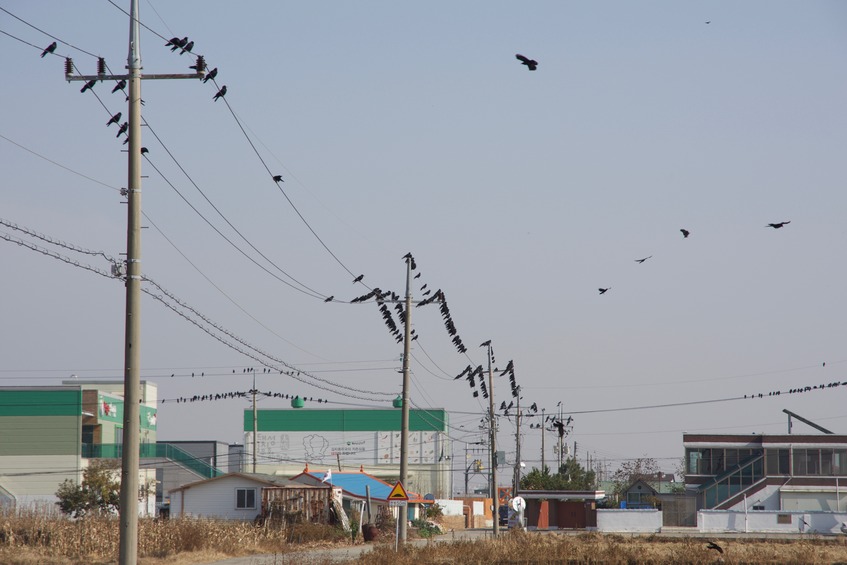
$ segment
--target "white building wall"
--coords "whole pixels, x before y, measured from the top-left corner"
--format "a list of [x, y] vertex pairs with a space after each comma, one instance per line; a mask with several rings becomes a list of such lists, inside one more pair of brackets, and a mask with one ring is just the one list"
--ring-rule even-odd
[[847, 522], [847, 512], [836, 513], [831, 512], [748, 511], [747, 513], [730, 511], [702, 510], [698, 512], [698, 528], [700, 532], [708, 533], [725, 532], [797, 533], [825, 533], [840, 534], [840, 527], [842, 522]]
[[597, 509], [597, 527], [598, 531], [607, 532], [657, 532], [661, 531], [662, 523], [663, 519], [662, 512], [654, 509], [635, 510], [631, 509]]
[[[261, 484], [246, 478], [237, 477], [224, 477], [220, 479], [198, 484], [181, 490], [171, 491], [170, 495], [171, 507], [170, 513], [171, 517], [198, 517], [217, 519], [252, 521], [261, 513]], [[252, 509], [236, 509], [236, 490], [240, 488], [254, 488], [256, 493], [255, 497], [256, 507]]]
[[459, 500], [441, 499], [437, 499], [435, 502], [441, 507], [443, 515], [448, 516], [463, 516], [463, 501]]

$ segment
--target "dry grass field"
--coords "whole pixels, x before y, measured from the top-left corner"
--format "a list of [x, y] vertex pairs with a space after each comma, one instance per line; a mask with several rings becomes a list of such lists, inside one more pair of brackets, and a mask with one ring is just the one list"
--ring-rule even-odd
[[[436, 565], [451, 564], [476, 565], [558, 564], [713, 563], [770, 563], [847, 564], [847, 536], [793, 540], [722, 539], [717, 541], [724, 553], [708, 548], [706, 539], [651, 536], [628, 536], [592, 533], [573, 535], [512, 532], [497, 540], [458, 541], [447, 543], [410, 544], [396, 553], [390, 543], [376, 544], [373, 550], [360, 556], [354, 563], [381, 565]], [[283, 555], [315, 548], [349, 546], [350, 540], [337, 529], [329, 526], [302, 525], [287, 529], [261, 528], [250, 524], [180, 519], [160, 521], [141, 520], [139, 524], [139, 564], [144, 565], [189, 565], [213, 562], [236, 556], [262, 554]], [[118, 552], [118, 525], [116, 519], [72, 520], [34, 516], [0, 516], [0, 565], [103, 565], [115, 563]]]

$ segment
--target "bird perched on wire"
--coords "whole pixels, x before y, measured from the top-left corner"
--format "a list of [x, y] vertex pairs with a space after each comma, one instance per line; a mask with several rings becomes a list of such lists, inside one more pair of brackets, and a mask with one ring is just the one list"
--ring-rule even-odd
[[770, 227], [775, 229], [779, 229], [786, 225], [792, 223], [789, 221], [784, 221], [782, 222], [774, 223], [770, 223], [765, 226], [766, 227]]
[[599, 288], [598, 290], [600, 295], [602, 295], [609, 291], [611, 288], [612, 287], [609, 287], [605, 288]]
[[140, 152], [143, 155], [148, 153], [149, 152], [148, 148], [144, 147], [141, 147]]
[[278, 183], [280, 182], [284, 182], [284, 180], [281, 175], [275, 175], [274, 177], [273, 175], [273, 180]]
[[176, 51], [176, 50], [186, 46], [188, 42], [188, 37], [185, 37], [181, 39], [173, 38], [167, 42], [165, 46], [171, 46], [171, 52]]
[[124, 122], [120, 127], [116, 136], [117, 137], [127, 132], [128, 128], [128, 122]]
[[44, 58], [47, 54], [51, 54], [54, 53], [57, 47], [57, 41], [56, 43], [55, 41], [45, 48], [41, 54], [41, 58]]
[[226, 95], [227, 89], [226, 85], [223, 85], [213, 98], [213, 101], [217, 101], [218, 98], [222, 98]]
[[635, 262], [639, 263], [643, 263], [647, 260], [653, 257], [652, 256], [652, 255], [647, 257], [639, 259], [636, 259]]
[[115, 93], [119, 90], [123, 90], [126, 86], [126, 80], [121, 79], [112, 90], [111, 93]]
[[707, 544], [707, 549], [712, 549], [722, 554], [724, 552], [721, 546], [710, 540]]
[[353, 282], [354, 284], [362, 281], [365, 275], [361, 274], [360, 275], [354, 278]]
[[87, 90], [91, 90], [96, 84], [96, 80], [89, 80], [82, 88], [79, 92], [83, 93]]
[[688, 238], [690, 234], [690, 233], [688, 230], [684, 229], [680, 229], [681, 232], [684, 238]]
[[203, 79], [203, 83], [205, 83], [209, 81], [209, 80], [213, 80], [217, 75], [218, 71], [217, 67], [214, 67]]
[[183, 46], [180, 55], [184, 54], [186, 52], [191, 52], [194, 46], [194, 42], [193, 41], [189, 41], [186, 45]]
[[538, 63], [537, 61], [528, 58], [520, 54], [516, 54], [515, 56], [523, 65], [527, 66], [529, 71], [534, 71], [537, 69]]
[[117, 124], [122, 116], [122, 112], [118, 112], [110, 118], [106, 125], [109, 126], [112, 124]]
[[335, 296], [330, 296], [323, 301], [327, 303], [333, 301], [334, 297]]

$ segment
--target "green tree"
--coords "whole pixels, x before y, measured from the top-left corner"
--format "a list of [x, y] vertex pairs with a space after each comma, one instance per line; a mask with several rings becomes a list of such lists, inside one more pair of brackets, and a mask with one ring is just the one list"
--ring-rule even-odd
[[575, 458], [571, 457], [565, 461], [556, 474], [551, 474], [549, 467], [545, 466], [540, 470], [535, 468], [521, 479], [520, 487], [524, 490], [590, 490], [595, 488], [596, 482], [595, 472], [584, 468], [580, 464]]
[[102, 460], [93, 460], [83, 472], [83, 479], [80, 485], [70, 480], [65, 480], [58, 488], [56, 495], [59, 499], [57, 504], [62, 512], [76, 518], [81, 518], [91, 515], [99, 516], [113, 514], [119, 509], [120, 480], [116, 479], [117, 462]]

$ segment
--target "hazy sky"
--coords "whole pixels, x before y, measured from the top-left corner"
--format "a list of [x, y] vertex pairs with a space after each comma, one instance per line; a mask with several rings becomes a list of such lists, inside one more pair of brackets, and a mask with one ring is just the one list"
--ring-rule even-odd
[[[475, 442], [485, 405], [456, 374], [486, 360], [478, 344], [491, 338], [499, 368], [513, 359], [524, 403], [574, 415], [571, 443], [615, 469], [622, 459], [651, 455], [671, 472], [682, 454], [682, 432], [786, 433], [785, 407], [840, 433], [847, 433], [847, 387], [769, 398], [766, 393], [847, 380], [845, 228], [847, 6], [842, 2], [272, 2], [140, 1], [140, 20], [165, 38], [189, 36], [228, 90], [225, 101], [212, 102], [218, 88], [210, 81], [144, 81], [143, 143], [150, 151], [143, 167], [143, 272], [175, 296], [244, 341], [323, 380], [318, 389], [278, 373], [257, 376], [260, 390], [326, 399], [325, 407], [387, 407], [401, 388], [400, 352], [374, 304], [343, 303], [369, 291], [346, 271], [365, 275], [364, 284], [403, 293], [405, 282], [404, 254], [412, 251], [421, 275], [414, 288], [443, 289], [468, 356], [455, 352], [436, 305], [414, 309], [413, 403], [451, 410], [452, 438]], [[119, 258], [126, 246], [126, 207], [117, 189], [127, 185], [125, 149], [109, 116], [127, 110], [123, 95], [104, 82], [81, 95], [82, 82], [65, 83], [62, 56], [39, 57], [41, 49], [54, 40], [1, 10], [0, 63], [5, 79], [0, 95], [0, 218], [75, 246]], [[84, 379], [122, 378], [125, 292], [122, 283], [0, 239], [0, 384], [56, 384], [73, 373]], [[243, 369], [263, 365], [223, 345], [149, 296], [143, 297], [142, 378], [156, 382], [161, 399], [249, 390]], [[73, 2], [0, 0], [0, 7], [60, 40], [56, 54], [72, 57], [81, 74], [95, 73], [97, 54], [118, 74], [126, 65], [128, 18], [107, 0]], [[159, 438], [242, 441], [242, 400], [160, 405]], [[145, 73], [187, 73], [194, 59], [171, 52], [160, 37], [143, 29], [141, 51]], [[109, 272], [108, 260], [49, 244], [3, 224], [0, 231]], [[523, 456], [530, 466], [539, 465], [540, 431], [525, 429]], [[514, 452], [514, 421], [501, 418], [499, 442]], [[511, 400], [507, 378], [495, 380], [495, 403]], [[266, 170], [224, 102], [231, 107], [272, 174]], [[518, 52], [539, 61], [533, 73], [515, 59]], [[760, 393], [766, 398], [690, 404]], [[456, 468], [464, 467], [463, 444], [455, 443]], [[287, 407], [285, 400], [265, 400], [260, 407]], [[310, 289], [303, 293], [286, 277], [277, 267]], [[778, 231], [765, 224], [791, 221]], [[814, 431], [798, 423], [794, 433]]]

